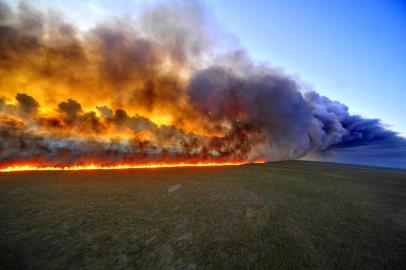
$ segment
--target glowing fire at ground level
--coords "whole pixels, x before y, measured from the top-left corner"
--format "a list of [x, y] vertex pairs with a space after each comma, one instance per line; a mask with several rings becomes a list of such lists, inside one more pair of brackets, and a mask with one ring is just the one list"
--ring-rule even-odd
[[[152, 163], [132, 165], [130, 164], [107, 166], [93, 164], [62, 167], [47, 167], [32, 165], [25, 165], [11, 166], [3, 168], [0, 168], [0, 172], [28, 171], [69, 171], [92, 170], [108, 170], [131, 169], [146, 169], [165, 168], [188, 167], [209, 167], [232, 166], [237, 166], [246, 164], [250, 164], [246, 162], [204, 162], [200, 163]], [[254, 164], [263, 163], [265, 161], [255, 161]]]

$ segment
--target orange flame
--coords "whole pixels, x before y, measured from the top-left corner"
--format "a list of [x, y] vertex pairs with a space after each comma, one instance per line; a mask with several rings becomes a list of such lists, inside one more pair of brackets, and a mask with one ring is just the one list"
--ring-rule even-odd
[[[171, 21], [166, 30], [175, 40], [161, 34], [161, 21], [156, 21], [155, 11], [140, 14], [138, 27], [134, 27], [131, 20], [114, 20], [99, 24], [86, 32], [62, 19], [55, 20], [53, 13], [43, 12], [28, 4], [18, 6], [19, 11], [5, 5], [5, 20], [1, 26], [6, 34], [0, 37], [0, 172], [24, 171], [79, 170], [99, 170], [153, 168], [229, 166], [241, 165], [252, 161], [251, 156], [267, 158], [261, 147], [268, 147], [268, 134], [261, 124], [252, 123], [253, 117], [247, 109], [252, 107], [243, 100], [252, 98], [242, 93], [245, 83], [231, 92], [222, 84], [201, 96], [206, 90], [200, 82], [200, 77], [205, 81], [206, 72], [212, 70], [210, 65], [198, 65], [199, 61], [206, 62], [205, 47], [206, 41], [204, 25], [192, 15], [198, 31], [178, 24], [190, 20]], [[238, 74], [228, 70], [218, 78], [227, 81]], [[31, 20], [35, 13], [36, 27], [26, 27], [26, 22]], [[170, 12], [165, 5], [156, 7], [159, 11]], [[189, 6], [185, 5], [186, 11], [189, 17]], [[157, 22], [158, 28], [149, 26]], [[179, 17], [185, 12], [180, 10]], [[27, 42], [34, 46], [26, 46]]]
[[[201, 163], [158, 163], [142, 164], [134, 165], [128, 164], [109, 166], [100, 165], [94, 164], [73, 166], [61, 167], [44, 167], [33, 165], [23, 165], [11, 166], [0, 169], [0, 172], [30, 171], [71, 171], [94, 170], [109, 170], [132, 169], [144, 169], [167, 168], [190, 167], [211, 167], [234, 166], [238, 166], [248, 164], [244, 162], [203, 162]], [[264, 163], [264, 161], [256, 161], [255, 164]]]

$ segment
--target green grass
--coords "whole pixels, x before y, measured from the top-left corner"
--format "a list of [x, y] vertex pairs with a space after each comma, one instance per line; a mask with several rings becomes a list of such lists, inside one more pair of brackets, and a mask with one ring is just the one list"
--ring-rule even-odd
[[65, 268], [84, 269], [284, 269], [406, 269], [406, 171], [379, 169], [333, 164], [294, 161], [281, 163], [219, 168], [184, 168], [140, 170], [63, 172], [20, 172], [0, 174], [0, 269], [58, 269]]

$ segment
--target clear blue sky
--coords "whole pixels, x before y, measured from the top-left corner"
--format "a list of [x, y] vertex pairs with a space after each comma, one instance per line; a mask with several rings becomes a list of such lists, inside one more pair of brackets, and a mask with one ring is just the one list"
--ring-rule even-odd
[[[269, 63], [275, 67], [281, 67], [288, 73], [299, 76], [301, 80], [310, 85], [318, 92], [348, 105], [351, 112], [370, 118], [378, 118], [406, 137], [406, 0], [284, 0], [206, 0], [207, 4], [216, 17], [218, 22], [225, 30], [234, 34], [255, 60]], [[44, 4], [59, 7], [64, 10], [79, 23], [83, 25], [97, 21], [98, 17], [137, 13], [142, 3], [155, 1], [132, 0], [114, 1], [100, 0], [84, 1], [74, 0], [70, 1], [56, 0], [50, 1], [42, 0]]]

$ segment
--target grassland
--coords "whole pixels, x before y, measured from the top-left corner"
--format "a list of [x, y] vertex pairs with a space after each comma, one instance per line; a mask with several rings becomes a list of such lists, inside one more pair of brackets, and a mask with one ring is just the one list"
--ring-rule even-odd
[[0, 174], [0, 269], [107, 269], [290, 269], [406, 269], [406, 171], [296, 161], [270, 164], [217, 168], [178, 168], [170, 169], [68, 172], [17, 172]]

